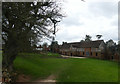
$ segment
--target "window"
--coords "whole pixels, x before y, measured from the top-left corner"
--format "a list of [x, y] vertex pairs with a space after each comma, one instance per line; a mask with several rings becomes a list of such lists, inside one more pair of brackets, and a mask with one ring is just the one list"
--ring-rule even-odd
[[84, 48], [80, 48], [80, 51], [84, 51]]
[[92, 57], [92, 53], [91, 51], [91, 55]]
[[96, 56], [98, 56], [98, 53], [96, 53]]
[[113, 59], [114, 59], [113, 55], [112, 58]]
[[83, 54], [84, 56], [84, 51]]
[[86, 52], [86, 56], [89, 56], [90, 55], [89, 52]]

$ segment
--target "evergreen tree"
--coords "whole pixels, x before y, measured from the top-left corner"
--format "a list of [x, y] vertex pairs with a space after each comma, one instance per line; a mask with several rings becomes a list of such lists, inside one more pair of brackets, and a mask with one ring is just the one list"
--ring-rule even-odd
[[91, 41], [91, 37], [92, 38], [90, 35], [86, 35], [85, 40], [86, 41]]

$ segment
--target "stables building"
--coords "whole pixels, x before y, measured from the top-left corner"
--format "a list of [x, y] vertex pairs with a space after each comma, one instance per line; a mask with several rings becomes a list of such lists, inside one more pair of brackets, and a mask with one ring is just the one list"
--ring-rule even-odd
[[91, 57], [100, 59], [104, 59], [105, 45], [104, 41], [102, 40], [98, 40], [94, 41], [88, 41], [76, 42], [70, 43], [64, 42], [60, 47], [60, 53], [64, 55], [73, 56], [78, 56]]

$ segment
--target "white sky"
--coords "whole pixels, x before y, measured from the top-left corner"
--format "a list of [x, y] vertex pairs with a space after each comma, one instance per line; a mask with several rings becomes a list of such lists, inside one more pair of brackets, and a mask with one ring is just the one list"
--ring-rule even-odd
[[106, 41], [110, 40], [108, 39], [113, 39], [116, 43], [118, 40], [118, 1], [120, 0], [85, 0], [85, 2], [84, 2], [80, 0], [64, 0], [64, 3], [62, 8], [63, 10], [63, 14], [64, 12], [66, 16], [59, 24], [59, 26], [56, 26], [60, 29], [59, 30], [56, 34], [56, 39], [60, 45], [63, 41], [66, 42], [78, 42], [86, 37], [85, 36], [85, 35], [89, 35], [92, 36], [92, 40], [97, 40], [96, 35], [99, 34], [104, 36], [100, 39], [104, 39]]

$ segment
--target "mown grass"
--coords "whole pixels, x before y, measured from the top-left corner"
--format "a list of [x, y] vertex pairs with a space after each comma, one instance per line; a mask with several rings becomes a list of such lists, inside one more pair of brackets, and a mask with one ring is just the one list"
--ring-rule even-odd
[[0, 76], [1, 78], [2, 70], [2, 51], [0, 51]]
[[71, 82], [69, 81], [76, 82], [117, 82], [118, 80], [118, 67], [117, 63], [113, 62], [106, 61], [94, 59], [90, 59], [88, 58], [86, 59], [72, 59], [72, 66], [69, 68], [64, 72], [59, 75], [58, 81], [67, 82]]
[[58, 70], [59, 70], [65, 66], [66, 65], [64, 65], [67, 60], [65, 62], [64, 60], [60, 58], [58, 58], [60, 59], [56, 58], [57, 55], [59, 57], [59, 54], [55, 54], [52, 56], [56, 56], [53, 58], [54, 57], [50, 58], [49, 59], [48, 56], [51, 56], [50, 53], [47, 55], [46, 56], [47, 58], [43, 58], [44, 56], [44, 54], [40, 55], [42, 54], [30, 54], [24, 53], [26, 54], [21, 53], [23, 54], [19, 54], [19, 55], [14, 62], [14, 66], [16, 70], [21, 72], [27, 75], [31, 75], [33, 78], [34, 79], [41, 77], [39, 78], [45, 78], [53, 73], [56, 73], [57, 75]]
[[[29, 75], [34, 79], [41, 78], [45, 78], [50, 75], [53, 74], [57, 75], [56, 81], [57, 80], [59, 82], [117, 82], [118, 80], [118, 64], [115, 62], [108, 61], [95, 59], [86, 58], [84, 59], [73, 58], [65, 59], [61, 58], [57, 58], [57, 56], [60, 57], [60, 55], [58, 54], [46, 53], [48, 54], [35, 54], [21, 53], [23, 54], [19, 54], [19, 55], [14, 62], [14, 66], [16, 70], [24, 74]], [[43, 56], [45, 56], [48, 58], [43, 58]]]
[[2, 51], [0, 51], [0, 66], [2, 63]]

